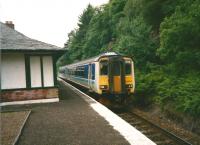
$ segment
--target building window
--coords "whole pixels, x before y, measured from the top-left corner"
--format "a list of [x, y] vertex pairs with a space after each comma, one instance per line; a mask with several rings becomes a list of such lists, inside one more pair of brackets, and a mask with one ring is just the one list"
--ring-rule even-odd
[[42, 57], [43, 71], [43, 77], [44, 87], [47, 87], [54, 86], [54, 80], [53, 69], [53, 65], [52, 56], [44, 56]]
[[1, 89], [11, 89], [26, 88], [26, 80], [25, 65], [25, 61], [24, 54], [16, 53], [6, 53], [8, 54], [2, 53], [1, 68]]
[[42, 74], [41, 69], [41, 67], [40, 56], [31, 56], [30, 59], [30, 68], [31, 84], [31, 88], [38, 87], [42, 87], [42, 79], [41, 72]]
[[31, 88], [44, 87], [49, 87], [54, 86], [54, 78], [53, 67], [53, 63], [52, 56], [30, 56], [30, 76]]

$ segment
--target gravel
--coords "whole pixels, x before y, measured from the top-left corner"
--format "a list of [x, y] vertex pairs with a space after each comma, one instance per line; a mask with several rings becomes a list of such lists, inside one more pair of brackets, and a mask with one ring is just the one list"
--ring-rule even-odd
[[144, 118], [152, 122], [169, 131], [175, 134], [185, 140], [193, 144], [194, 145], [200, 145], [200, 136], [183, 128], [179, 126], [179, 125], [165, 117], [162, 113], [157, 110], [157, 111], [149, 109], [148, 111], [140, 108], [134, 108], [132, 111], [136, 114], [143, 117]]

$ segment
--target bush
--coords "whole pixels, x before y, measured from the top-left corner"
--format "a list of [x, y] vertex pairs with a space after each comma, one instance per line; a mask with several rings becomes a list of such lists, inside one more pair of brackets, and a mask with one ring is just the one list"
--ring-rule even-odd
[[159, 104], [163, 109], [167, 109], [169, 106], [174, 108], [174, 110], [184, 113], [186, 113], [194, 117], [199, 117], [200, 115], [200, 81], [200, 74], [198, 73], [191, 73], [180, 76], [168, 74], [164, 70], [164, 69], [159, 66], [154, 66], [154, 68], [151, 67], [152, 72], [146, 73], [146, 74], [139, 71], [136, 71], [135, 78], [136, 76], [136, 85], [135, 94], [133, 99], [134, 103], [139, 105], [141, 106], [150, 105], [154, 103]]
[[157, 92], [156, 88], [164, 78], [165, 76], [160, 66], [154, 66], [155, 69], [152, 70], [155, 70], [149, 73], [146, 73], [146, 74], [139, 71], [136, 71], [135, 78], [136, 76], [136, 83], [135, 96], [134, 101], [135, 103], [143, 106], [145, 105], [149, 105], [153, 103], [154, 101], [154, 97], [156, 96]]
[[166, 78], [157, 86], [157, 90], [158, 94], [157, 99], [157, 101], [164, 109], [166, 104], [170, 104], [170, 106], [172, 106], [178, 111], [182, 112], [187, 113], [195, 117], [196, 117], [200, 116], [200, 88], [200, 74], [188, 74], [181, 77], [173, 76], [175, 77], [170, 76]]

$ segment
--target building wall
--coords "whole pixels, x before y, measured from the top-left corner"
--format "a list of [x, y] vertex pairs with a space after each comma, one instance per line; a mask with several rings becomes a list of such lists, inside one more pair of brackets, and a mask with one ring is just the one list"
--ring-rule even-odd
[[57, 98], [58, 96], [58, 89], [56, 88], [42, 88], [40, 89], [24, 90], [16, 90], [2, 91], [1, 94], [1, 99], [0, 101], [3, 102], [20, 101], [29, 100], [46, 99]]
[[19, 101], [30, 100], [45, 99], [58, 98], [58, 89], [54, 84], [54, 78], [53, 57], [50, 55], [31, 55], [27, 54], [27, 55], [20, 53], [2, 53], [1, 72], [1, 88], [2, 90], [0, 96], [0, 101], [3, 102]]
[[26, 88], [26, 83], [25, 66], [25, 61], [24, 54], [14, 53], [10, 54], [8, 53], [6, 54], [2, 54], [1, 67], [1, 89], [11, 89], [22, 88]]

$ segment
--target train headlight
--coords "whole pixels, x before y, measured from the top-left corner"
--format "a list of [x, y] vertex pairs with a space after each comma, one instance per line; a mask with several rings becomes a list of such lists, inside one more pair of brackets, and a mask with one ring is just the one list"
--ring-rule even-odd
[[100, 85], [100, 89], [107, 89], [109, 87], [106, 85]]
[[127, 86], [126, 84], [126, 88], [133, 88], [133, 85], [132, 84], [128, 84]]

